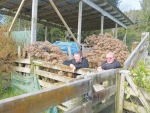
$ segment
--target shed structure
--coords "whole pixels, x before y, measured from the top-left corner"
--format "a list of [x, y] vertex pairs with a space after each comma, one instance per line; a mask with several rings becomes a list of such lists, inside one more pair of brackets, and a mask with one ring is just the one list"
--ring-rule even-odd
[[[71, 28], [74, 29], [78, 29], [78, 42], [80, 45], [81, 35], [81, 31], [100, 30], [101, 28], [101, 32], [103, 35], [103, 29], [115, 28], [119, 27], [123, 27], [127, 30], [127, 26], [133, 24], [133, 22], [122, 12], [112, 3], [108, 0], [0, 0], [0, 4], [1, 10], [0, 8], [0, 13], [5, 15], [14, 16], [16, 15], [20, 5], [22, 1], [23, 3], [21, 10], [19, 13], [20, 18], [23, 19], [31, 21], [31, 42], [33, 42], [36, 40], [35, 35], [36, 26], [36, 22], [43, 24], [47, 26], [54, 26], [61, 27], [66, 26], [67, 30]], [[62, 20], [63, 18], [64, 22]], [[66, 25], [64, 23], [65, 21]], [[71, 31], [68, 32], [71, 33]]]

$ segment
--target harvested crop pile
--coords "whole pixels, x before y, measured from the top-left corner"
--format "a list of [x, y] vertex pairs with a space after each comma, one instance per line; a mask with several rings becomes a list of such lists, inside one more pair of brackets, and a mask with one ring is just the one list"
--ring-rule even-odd
[[10, 35], [9, 37], [6, 35], [7, 29], [4, 28], [6, 27], [1, 27], [0, 30], [0, 35], [1, 33], [0, 38], [0, 49], [1, 47], [0, 52], [0, 72], [10, 72], [12, 70], [14, 61], [17, 59], [17, 50], [16, 52], [17, 48], [17, 44]]
[[28, 46], [24, 47], [24, 51], [28, 54], [26, 55], [28, 56], [24, 55], [24, 58], [29, 57], [34, 57], [36, 59], [40, 59], [45, 61], [50, 62], [54, 64], [55, 63], [62, 63], [63, 61], [68, 59], [68, 57], [66, 53], [62, 51], [61, 50], [58, 46], [54, 45], [47, 41], [43, 42], [39, 41], [38, 42], [34, 42], [34, 43]]
[[93, 45], [92, 49], [84, 52], [83, 55], [83, 56], [87, 58], [89, 62], [89, 67], [92, 68], [96, 68], [101, 65], [102, 62], [105, 61], [105, 54], [109, 51], [110, 51], [114, 52], [115, 56], [115, 57], [121, 64], [122, 66], [125, 60], [126, 60], [130, 53], [128, 52], [127, 47], [123, 42], [115, 38], [110, 34], [107, 33], [103, 35], [96, 35], [94, 34], [86, 38], [84, 41], [86, 44], [91, 44]]

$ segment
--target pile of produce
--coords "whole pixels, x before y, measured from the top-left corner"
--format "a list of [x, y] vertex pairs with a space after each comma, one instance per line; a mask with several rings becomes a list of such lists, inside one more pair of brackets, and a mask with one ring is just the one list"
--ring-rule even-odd
[[92, 49], [84, 52], [83, 55], [83, 56], [87, 58], [89, 62], [89, 67], [92, 68], [96, 68], [101, 65], [102, 62], [106, 60], [105, 55], [108, 51], [110, 51], [114, 52], [115, 56], [115, 59], [120, 62], [123, 67], [123, 64], [125, 60], [126, 60], [130, 53], [129, 52], [127, 49], [127, 46], [120, 40], [115, 38], [110, 34], [107, 33], [103, 35], [99, 34], [101, 35], [96, 35], [94, 34], [88, 37], [83, 41], [87, 44], [93, 45]]
[[24, 58], [32, 57], [36, 59], [40, 59], [54, 64], [55, 63], [61, 63], [61, 65], [63, 61], [68, 59], [68, 57], [66, 53], [62, 51], [61, 50], [58, 46], [54, 45], [47, 41], [43, 42], [40, 41], [36, 42], [35, 42], [28, 46], [24, 47], [24, 50], [23, 51], [27, 53], [24, 56]]

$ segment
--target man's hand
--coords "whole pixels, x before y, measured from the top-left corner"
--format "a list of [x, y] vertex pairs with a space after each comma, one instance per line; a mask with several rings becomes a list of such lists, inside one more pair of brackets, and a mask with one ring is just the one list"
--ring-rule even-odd
[[101, 66], [97, 68], [98, 73], [99, 72], [103, 71], [103, 69], [101, 67]]
[[76, 67], [72, 64], [70, 64], [70, 67], [74, 70], [72, 70], [73, 72], [73, 74], [76, 69]]

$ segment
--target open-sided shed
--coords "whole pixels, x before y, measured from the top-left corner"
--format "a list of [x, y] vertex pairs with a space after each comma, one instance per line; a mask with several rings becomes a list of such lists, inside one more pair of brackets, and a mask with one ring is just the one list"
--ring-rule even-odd
[[80, 43], [81, 37], [81, 31], [84, 31], [97, 30], [101, 29], [101, 33], [103, 34], [103, 27], [104, 29], [121, 27], [127, 28], [127, 26], [133, 24], [131, 20], [112, 3], [108, 0], [1, 0], [0, 2], [0, 6], [1, 8], [0, 13], [3, 14], [11, 16], [16, 16], [14, 15], [20, 14], [19, 18], [23, 19], [28, 20], [32, 22], [31, 27], [31, 42], [35, 41], [35, 38], [36, 22], [43, 24], [47, 26], [65, 26], [70, 33], [75, 38], [72, 33], [70, 29], [70, 28], [77, 29], [78, 29], [78, 43]]

